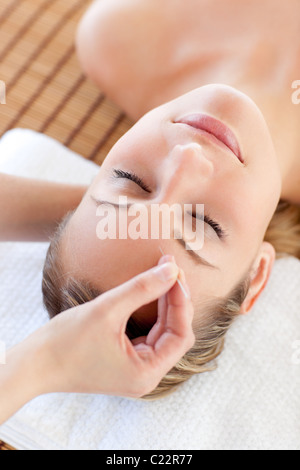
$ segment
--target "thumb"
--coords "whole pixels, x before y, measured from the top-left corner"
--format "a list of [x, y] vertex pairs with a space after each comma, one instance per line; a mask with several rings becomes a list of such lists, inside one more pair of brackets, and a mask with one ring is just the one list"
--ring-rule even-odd
[[119, 320], [129, 319], [133, 312], [145, 305], [150, 303], [156, 300], [168, 292], [175, 283], [179, 274], [179, 269], [175, 262], [167, 262], [138, 275], [132, 279], [102, 295], [101, 298], [102, 302], [108, 303], [110, 314], [117, 314]]

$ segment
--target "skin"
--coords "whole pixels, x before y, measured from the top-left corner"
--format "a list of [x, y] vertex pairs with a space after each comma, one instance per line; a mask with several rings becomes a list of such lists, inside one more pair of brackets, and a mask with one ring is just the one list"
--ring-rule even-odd
[[[191, 325], [194, 311], [190, 297], [186, 298], [176, 283], [177, 278], [188, 292], [184, 276], [170, 257], [164, 256], [157, 267], [144, 273], [93, 301], [63, 313], [32, 334], [22, 342], [7, 351], [4, 365], [0, 362], [0, 425], [29, 401], [42, 394], [58, 392], [112, 394], [120, 396], [139, 397], [152, 391], [167, 372], [193, 344], [194, 337]], [[0, 241], [45, 241], [56, 229], [57, 225], [66, 212], [75, 210], [87, 188], [80, 186], [72, 186], [0, 174], [1, 189], [0, 214]], [[158, 298], [158, 321], [147, 337], [142, 337], [132, 345], [125, 333], [125, 326], [133, 311]], [[104, 336], [97, 332], [105, 332]]]
[[[195, 90], [146, 114], [113, 148], [105, 160], [98, 174], [66, 228], [61, 244], [61, 257], [66, 275], [89, 282], [101, 291], [109, 290], [156, 264], [160, 256], [159, 245], [166, 253], [174, 255], [177, 263], [185, 272], [194, 306], [202, 305], [216, 297], [224, 297], [249, 273], [252, 278], [251, 289], [240, 312], [247, 312], [267, 282], [275, 256], [272, 246], [263, 241], [265, 231], [277, 205], [280, 196], [281, 182], [279, 167], [271, 137], [264, 119], [258, 107], [245, 95], [230, 87], [222, 85], [210, 85]], [[153, 203], [164, 204], [204, 204], [206, 212], [226, 230], [226, 239], [220, 240], [212, 228], [205, 223], [205, 241], [200, 255], [215, 267], [198, 264], [174, 238], [167, 240], [97, 239], [96, 230], [99, 219], [96, 215], [96, 198], [115, 203], [121, 195], [133, 202], [145, 203], [149, 208]], [[243, 165], [227, 147], [221, 147], [206, 135], [195, 133], [193, 128], [173, 122], [183, 116], [199, 112], [206, 113], [224, 122], [237, 136], [244, 160]], [[152, 192], [145, 192], [135, 183], [126, 179], [111, 179], [112, 169], [132, 171], [144, 179]], [[153, 323], [156, 313], [156, 305], [152, 304], [136, 312], [148, 322]]]
[[75, 209], [79, 204], [87, 188], [83, 186], [73, 186], [69, 185], [18, 177], [0, 173], [1, 198], [0, 199], [0, 242], [9, 241], [48, 241], [50, 236], [54, 234], [59, 223], [66, 213]]
[[[22, 406], [39, 395], [58, 392], [73, 393], [109, 394], [138, 398], [152, 391], [167, 372], [192, 346], [195, 340], [192, 329], [193, 308], [190, 298], [185, 298], [176, 282], [178, 275], [187, 291], [183, 274], [169, 257], [165, 256], [160, 261], [158, 266], [144, 273], [93, 301], [64, 312], [31, 335], [24, 341], [8, 351], [6, 364], [0, 364], [0, 425], [4, 422]], [[160, 298], [157, 323], [147, 337], [139, 338], [138, 344], [131, 344], [125, 333], [125, 327], [129, 317], [136, 308], [157, 298]], [[105, 331], [105, 335], [98, 334]]]
[[213, 83], [222, 83], [236, 88], [254, 100], [266, 120], [278, 158], [282, 179], [282, 189], [281, 198], [300, 205], [300, 135], [299, 130], [300, 106], [292, 102], [293, 83], [299, 79], [300, 61], [300, 4], [298, 0], [291, 0], [287, 3], [280, 0], [188, 0], [184, 2], [176, 0], [102, 0], [92, 4], [80, 23], [77, 35], [77, 51], [80, 62], [87, 75], [99, 86], [101, 90], [135, 120], [151, 109], [198, 87]]

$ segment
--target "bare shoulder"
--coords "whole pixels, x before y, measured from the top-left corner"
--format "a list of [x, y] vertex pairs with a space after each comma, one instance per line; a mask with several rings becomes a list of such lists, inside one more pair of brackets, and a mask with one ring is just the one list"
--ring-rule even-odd
[[[89, 8], [79, 24], [76, 40], [78, 57], [84, 71], [98, 86], [102, 91], [126, 111], [135, 110], [134, 114], [139, 114], [137, 108], [139, 103], [143, 107], [141, 100], [149, 100], [149, 90], [155, 94], [155, 84], [161, 81], [160, 74], [164, 74], [166, 69], [170, 73], [172, 68], [169, 57], [176, 48], [175, 40], [176, 36], [171, 32], [174, 25], [169, 20], [174, 17], [174, 7], [178, 0], [171, 0], [175, 3], [172, 8], [170, 0], [110, 0], [98, 0]], [[176, 18], [181, 17], [176, 14]]]

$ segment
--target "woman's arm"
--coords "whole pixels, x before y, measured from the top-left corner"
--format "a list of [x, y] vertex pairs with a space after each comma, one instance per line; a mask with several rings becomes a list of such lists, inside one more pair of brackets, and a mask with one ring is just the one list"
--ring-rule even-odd
[[4, 174], [0, 174], [0, 241], [46, 241], [53, 232], [59, 222], [64, 216], [68, 212], [75, 209], [79, 204], [87, 188], [82, 186], [74, 186], [63, 184], [41, 181], [13, 176]]
[[[0, 424], [4, 422], [26, 403], [39, 395], [56, 392], [108, 394], [131, 397], [140, 397], [152, 391], [164, 376], [192, 346], [195, 340], [192, 325], [194, 309], [190, 297], [186, 298], [176, 282], [178, 275], [187, 293], [188, 289], [183, 273], [168, 255], [161, 259], [158, 267], [153, 268], [120, 286], [102, 295], [93, 301], [67, 311], [57, 316], [21, 343], [8, 352], [6, 365], [0, 365]], [[163, 300], [159, 303], [157, 321], [147, 337], [143, 337], [131, 343], [125, 333], [127, 321], [135, 310], [159, 298]]]

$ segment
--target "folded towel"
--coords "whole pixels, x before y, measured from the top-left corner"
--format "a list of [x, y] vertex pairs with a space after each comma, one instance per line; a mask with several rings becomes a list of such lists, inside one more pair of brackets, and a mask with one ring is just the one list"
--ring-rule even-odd
[[[28, 404], [0, 428], [0, 438], [19, 449], [88, 449], [132, 450], [247, 449], [300, 449], [300, 292], [299, 288], [300, 272], [300, 261], [290, 257], [276, 262], [269, 284], [251, 313], [238, 319], [228, 334], [225, 349], [218, 361], [218, 368], [214, 371], [194, 377], [172, 395], [156, 402], [146, 402], [115, 397], [71, 394], [56, 394], [39, 397]], [[0, 339], [10, 346], [18, 342], [47, 321], [47, 316], [42, 306], [41, 285], [41, 273], [47, 244], [3, 243], [0, 247]], [[83, 159], [50, 138], [28, 130], [13, 130], [0, 139], [0, 171], [20, 175], [73, 183], [89, 183], [98, 171], [96, 165]]]

